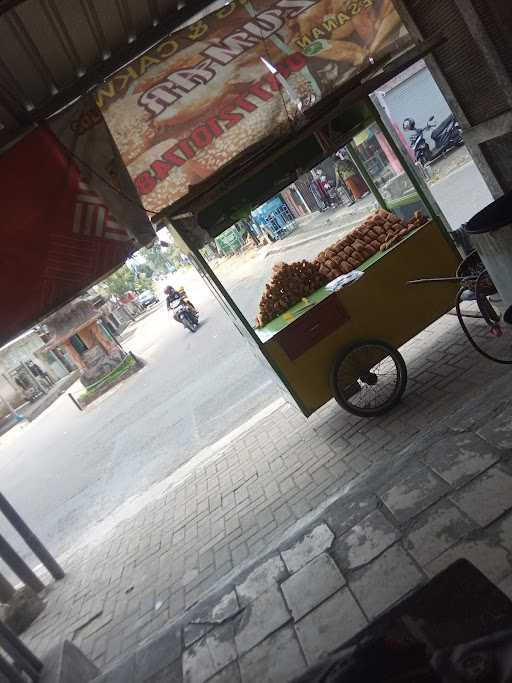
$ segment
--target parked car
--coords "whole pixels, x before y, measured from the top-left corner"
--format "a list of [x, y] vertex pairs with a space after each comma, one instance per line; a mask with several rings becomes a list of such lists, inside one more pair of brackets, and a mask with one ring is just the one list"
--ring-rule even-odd
[[145, 290], [139, 295], [137, 299], [137, 303], [144, 309], [150, 306], [159, 302], [159, 298], [155, 294], [149, 290]]

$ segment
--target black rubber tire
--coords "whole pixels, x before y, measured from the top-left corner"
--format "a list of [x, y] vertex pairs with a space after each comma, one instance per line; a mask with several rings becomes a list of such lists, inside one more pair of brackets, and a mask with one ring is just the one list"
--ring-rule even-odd
[[199, 324], [193, 322], [186, 317], [184, 320], [184, 323], [188, 330], [194, 333], [197, 331]]
[[[332, 394], [339, 405], [347, 412], [362, 417], [374, 417], [386, 413], [399, 403], [405, 391], [407, 383], [407, 368], [403, 357], [396, 348], [381, 340], [361, 340], [342, 350], [334, 362], [330, 376], [330, 383]], [[351, 355], [359, 349], [363, 349], [365, 347], [379, 348], [393, 361], [397, 375], [396, 384], [390, 396], [384, 401], [372, 407], [360, 407], [351, 403], [350, 399], [354, 394], [347, 396], [342, 392], [339, 383], [339, 375], [343, 365], [347, 363]]]

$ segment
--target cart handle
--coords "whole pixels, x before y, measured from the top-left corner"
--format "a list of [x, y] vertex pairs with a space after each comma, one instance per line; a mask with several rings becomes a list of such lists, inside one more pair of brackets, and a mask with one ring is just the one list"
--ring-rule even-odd
[[476, 280], [478, 276], [469, 275], [464, 277], [454, 276], [450, 277], [428, 278], [407, 281], [406, 285], [413, 285], [427, 283], [434, 283], [453, 282], [457, 283], [466, 281], [471, 280]]

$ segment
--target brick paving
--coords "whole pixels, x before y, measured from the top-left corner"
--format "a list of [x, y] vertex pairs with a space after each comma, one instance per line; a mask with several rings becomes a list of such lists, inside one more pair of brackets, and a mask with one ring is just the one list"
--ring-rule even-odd
[[[364, 627], [460, 557], [468, 558], [512, 598], [512, 500], [510, 448], [502, 439], [512, 423], [512, 399], [508, 399], [508, 378], [503, 378], [481, 394], [480, 406], [478, 398], [425, 434], [419, 434], [402, 453], [389, 454], [388, 463], [375, 463], [354, 485], [350, 495], [339, 497], [310, 520], [308, 526], [252, 564], [245, 572], [230, 577], [213, 595], [206, 599], [124, 661], [121, 668], [115, 666], [101, 676], [96, 683], [162, 682], [185, 683], [285, 683], [293, 680], [359, 633]], [[168, 659], [173, 658], [172, 678], [168, 673]], [[147, 666], [136, 668], [141, 659]], [[469, 416], [471, 424], [461, 427]]]
[[[503, 513], [508, 502], [507, 489], [510, 474], [496, 443], [487, 449], [486, 433], [471, 435], [482, 447], [456, 446], [471, 452], [469, 470], [458, 450], [458, 460], [444, 460], [442, 451], [428, 454], [420, 472], [415, 468], [388, 487], [394, 472], [388, 465], [411, 441], [447, 415], [452, 414], [503, 373], [503, 369], [480, 358], [468, 346], [453, 316], [445, 316], [403, 348], [410, 375], [408, 391], [402, 404], [386, 416], [368, 421], [342, 413], [332, 401], [307, 421], [292, 405], [284, 404], [206, 460], [188, 464], [186, 478], [159, 488], [158, 495], [144, 508], [120, 523], [102, 544], [78, 550], [66, 560], [67, 578], [48, 589], [48, 608], [24, 638], [41, 655], [59, 638], [68, 637], [104, 671], [114, 662], [132, 654], [137, 645], [156, 636], [169, 623], [184, 617], [211, 589], [275, 547], [341, 494], [346, 501], [368, 474], [381, 466], [385, 470], [380, 498], [385, 514], [376, 514], [375, 495], [357, 498], [355, 518], [345, 506], [339, 519], [332, 509], [323, 534], [304, 543], [313, 557], [330, 552], [321, 561], [321, 570], [330, 573], [326, 584], [337, 591], [322, 607], [326, 619], [337, 620], [340, 604], [348, 608], [355, 629], [451, 558], [453, 543]], [[188, 654], [184, 661], [185, 680], [201, 680], [195, 673], [203, 667], [228, 679], [229, 671], [244, 672], [247, 682], [269, 652], [282, 651], [284, 660], [296, 661], [297, 633], [305, 629], [299, 650], [300, 656], [315, 648], [315, 632], [324, 617], [294, 605], [292, 595], [298, 591], [292, 584], [264, 599], [283, 605], [268, 638], [264, 638], [266, 651], [254, 653], [259, 626], [253, 623], [242, 633], [223, 634], [219, 643], [206, 639], [200, 649], [201, 667]], [[259, 571], [276, 585], [304, 571], [300, 561], [286, 560], [286, 552]], [[490, 564], [493, 575], [502, 580], [510, 574], [507, 551], [493, 546]], [[376, 574], [395, 575], [397, 564], [402, 568], [387, 596], [371, 595]], [[499, 492], [489, 512], [473, 511], [472, 499], [480, 500], [496, 487]], [[354, 535], [368, 536], [365, 526], [379, 531], [374, 540], [351, 551]], [[256, 593], [258, 581], [246, 601], [260, 607], [250, 613], [265, 613], [265, 600]], [[453, 533], [446, 542], [430, 538], [427, 525]], [[467, 556], [477, 556], [480, 538], [462, 541]], [[291, 613], [299, 609], [301, 628], [293, 630]], [[489, 474], [480, 481], [465, 482], [490, 466]], [[243, 592], [237, 591], [235, 611], [243, 609]], [[365, 565], [377, 555], [378, 570]], [[365, 512], [375, 514], [357, 528]], [[176, 661], [163, 664], [175, 673]], [[418, 476], [426, 486], [418, 493]], [[281, 680], [274, 671], [267, 680]], [[402, 527], [412, 523], [405, 536]], [[244, 651], [243, 661], [234, 657]], [[507, 438], [500, 432], [501, 446]], [[339, 563], [333, 568], [330, 556]]]

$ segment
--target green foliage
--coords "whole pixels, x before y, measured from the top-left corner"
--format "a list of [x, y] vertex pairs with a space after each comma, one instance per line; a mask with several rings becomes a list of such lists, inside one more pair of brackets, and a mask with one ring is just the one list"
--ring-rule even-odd
[[140, 262], [131, 262], [131, 266], [124, 265], [100, 284], [98, 288], [105, 296], [121, 296], [130, 291], [141, 292], [145, 290], [155, 291], [152, 279], [155, 275], [166, 275], [182, 266], [179, 250], [173, 244], [163, 248], [157, 241], [152, 246], [141, 249], [138, 253], [144, 260]]
[[152, 246], [142, 249], [140, 253], [146, 261], [147, 266], [149, 266], [155, 274], [161, 275], [165, 275], [179, 268], [181, 264], [180, 253], [178, 249], [172, 244], [167, 247], [163, 247], [156, 241]]
[[129, 291], [141, 292], [147, 289], [153, 291], [153, 285], [151, 275], [147, 276], [146, 272], [138, 272], [125, 265], [119, 269], [100, 283], [99, 288], [102, 292], [108, 296], [122, 296]]

